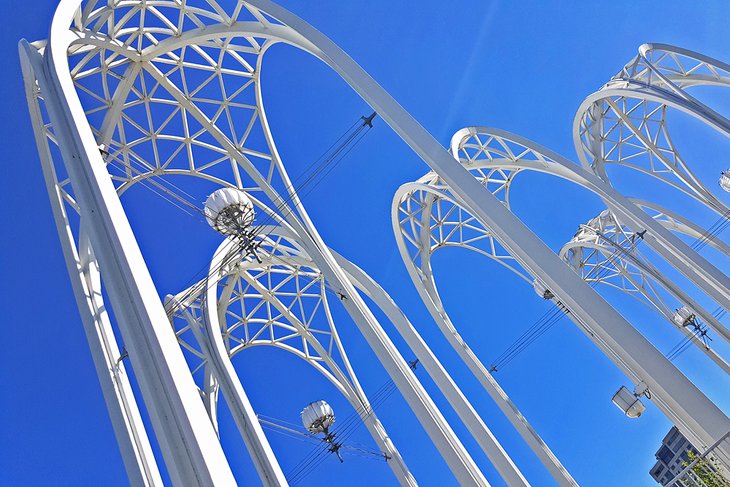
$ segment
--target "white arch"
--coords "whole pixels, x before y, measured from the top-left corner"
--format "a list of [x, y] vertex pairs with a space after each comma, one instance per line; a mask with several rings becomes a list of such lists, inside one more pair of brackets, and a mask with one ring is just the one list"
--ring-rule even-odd
[[[389, 464], [401, 485], [418, 485], [378, 419], [358, 381], [340, 341], [329, 308], [324, 280], [309, 258], [298, 249], [296, 241], [281, 238], [282, 231], [270, 228], [263, 232], [262, 243], [258, 255], [262, 263], [240, 254], [230, 240], [223, 241], [211, 262], [209, 277], [169, 299], [176, 313], [184, 318], [187, 327], [193, 331], [200, 351], [200, 359], [212, 364], [243, 438], [254, 435], [248, 429], [257, 426], [258, 422], [245, 396], [243, 388], [231, 362], [231, 357], [249, 346], [274, 346], [299, 356], [323, 374], [348, 400], [359, 415], [382, 451], [390, 457]], [[233, 288], [240, 282], [244, 284], [245, 290], [239, 289], [237, 294], [245, 294], [250, 299], [274, 308], [280, 315], [280, 319], [259, 321], [252, 316], [236, 317], [232, 324], [228, 318], [228, 309], [237, 300], [232, 297]], [[240, 326], [245, 327], [244, 339], [239, 346], [234, 346], [233, 330]], [[272, 281], [268, 278], [274, 273], [279, 268], [285, 279]], [[257, 439], [250, 437], [249, 452], [257, 452]], [[291, 303], [285, 304], [280, 300], [293, 292], [297, 293]], [[313, 308], [302, 303], [310, 297], [318, 301]], [[300, 290], [299, 281], [300, 276], [307, 281], [306, 287]], [[312, 321], [316, 318], [327, 323], [326, 328]], [[297, 281], [295, 288], [284, 285], [293, 280]], [[275, 329], [286, 330], [287, 334], [283, 336]], [[192, 349], [191, 343], [184, 343], [185, 348]]]
[[[138, 249], [128, 244], [125, 249], [121, 242], [134, 242], [122, 209], [112, 194], [109, 182], [103, 176], [98, 154], [92, 148], [94, 136], [87, 126], [77, 127], [74, 122], [84, 111], [75, 92], [65, 49], [70, 46], [72, 55], [93, 56], [92, 48], [72, 46], [78, 33], [67, 30], [69, 24], [80, 30], [87, 21], [97, 26], [114, 28], [133, 18], [133, 13], [116, 20], [106, 5], [95, 10], [97, 2], [92, 1], [82, 10], [76, 12], [77, 1], [67, 0], [60, 5], [52, 27], [50, 48], [44, 53], [54, 75], [54, 90], [64, 95], [53, 97], [57, 105], [51, 112], [69, 132], [63, 134], [61, 148], [67, 162], [79, 158], [95, 160], [92, 166], [97, 172], [82, 174], [91, 167], [68, 167], [82, 214], [91, 212], [106, 216], [100, 226], [91, 226], [91, 240], [101, 239], [109, 253], [100, 260], [111, 260], [103, 266], [115, 277], [109, 287], [118, 303], [148, 296], [146, 304], [136, 309], [145, 309], [142, 317], [123, 316], [121, 328], [134, 327], [162, 331], [160, 306], [149, 298], [152, 285]], [[391, 375], [451, 468], [460, 479], [482, 485], [488, 485], [477, 467], [410, 369], [340, 270], [294, 195], [290, 195], [298, 215], [284, 212], [310, 252], [331, 281], [351, 297], [345, 305]], [[161, 422], [152, 417], [159, 435], [193, 434], [187, 439], [161, 439], [168, 463], [190, 467], [187, 473], [172, 472], [175, 478], [198, 478], [205, 484], [213, 481], [213, 477], [224, 483], [230, 480], [219, 447], [197, 449], [203, 438], [214, 439], [199, 416], [194, 420], [183, 418], [184, 428], [169, 427], [164, 421], [179, 421], [178, 415], [171, 413]], [[276, 206], [284, 201], [251, 162], [244, 151], [238, 150], [204, 113], [189, 102], [179, 90], [171, 89], [172, 101], [183, 105], [203, 127], [205, 135], [211, 135], [233, 160], [245, 168], [256, 184]], [[234, 31], [242, 25], [229, 26], [232, 17], [221, 16], [219, 11], [206, 13], [193, 9], [188, 5], [183, 16], [198, 22], [204, 17], [213, 23], [225, 24], [225, 29]], [[236, 8], [238, 14], [246, 10], [268, 29], [273, 25], [280, 24], [250, 5], [239, 3]], [[166, 29], [157, 27], [148, 32], [136, 28], [139, 44], [146, 42]], [[156, 78], [158, 84], [173, 88], [160, 70], [146, 65], [146, 73]], [[160, 401], [160, 410], [170, 398], [154, 395], [165, 388], [144, 387], [152, 402]], [[183, 401], [181, 411], [197, 409], [186, 385], [187, 402]], [[269, 166], [282, 169], [274, 147], [270, 145], [271, 153]], [[284, 189], [291, 186], [285, 173], [278, 170]], [[150, 319], [158, 324], [128, 325], [141, 317], [143, 321]], [[183, 452], [176, 445], [196, 445], [195, 451]], [[135, 29], [120, 29], [116, 34], [135, 35]], [[130, 287], [138, 297], [118, 298], [128, 292]], [[189, 456], [186, 460], [173, 458], [178, 452]], [[130, 338], [130, 347], [145, 346], [144, 342], [136, 343]], [[133, 272], [123, 270], [130, 262], [134, 262]], [[147, 281], [142, 292], [137, 292], [142, 281]], [[288, 29], [290, 35], [301, 40], [292, 30]], [[127, 238], [119, 238], [119, 232], [125, 233]], [[168, 7], [179, 7], [172, 1]], [[119, 51], [118, 44], [111, 50]], [[211, 27], [207, 33], [215, 33]], [[211, 1], [208, 6], [218, 5]], [[180, 395], [176, 392], [172, 400]], [[245, 36], [245, 31], [237, 34]]]
[[[153, 421], [174, 480], [195, 479], [202, 484], [230, 484], [233, 480], [214, 433], [197, 402], [192, 382], [179, 372], [183, 361], [181, 355], [173, 350], [174, 336], [165, 331], [165, 316], [123, 210], [106, 171], [92, 129], [79, 121], [86, 118], [70, 73], [67, 51], [89, 19], [99, 26], [116, 26], [117, 22], [92, 0], [79, 10], [79, 0], [62, 0], [52, 24], [49, 48], [44, 54], [49, 79], [45, 91], [50, 101], [49, 110], [83, 219], [89, 221], [89, 234], [102, 266], [114, 309], [122, 311], [131, 302], [133, 312], [117, 313], [136, 370], [141, 370], [140, 383], [146, 399], [152, 403]], [[658, 399], [662, 400], [710, 445], [719, 431], [727, 430], [728, 418], [681, 377], [673, 377], [672, 371], [611, 307], [567, 270], [544, 245], [461, 168], [420, 125], [335, 44], [300, 19], [267, 0], [236, 3], [236, 13], [246, 9], [263, 25], [286, 24], [294, 37], [307, 40], [303, 47], [310, 49], [345, 79], [413, 149], [453, 187], [467, 206], [529, 270], [543, 272], [554, 293], [598, 333], [615, 344], [646, 378]], [[345, 306], [460, 481], [484, 485], [488, 484], [378, 323], [328, 249], [297, 200], [293, 200], [299, 217], [287, 216], [309, 254], [328, 279], [348, 297]], [[197, 121], [237, 163], [249, 168], [252, 164], [201, 111], [186, 100], [183, 93], [172, 90], [173, 101], [186, 106]], [[216, 2], [208, 0], [208, 9], [191, 9], [180, 18], [199, 27], [215, 23], [227, 25], [222, 31], [245, 34]], [[728, 301], [727, 281], [707, 267], [697, 272], [709, 281], [716, 299]], [[174, 31], [174, 24], [155, 26], [132, 40], [140, 50], [155, 42], [159, 32]], [[159, 84], [165, 84], [165, 74], [146, 64], [147, 72]], [[250, 173], [259, 188], [266, 190], [266, 180]], [[135, 35], [135, 29], [119, 30], [121, 36]], [[699, 418], [689, 416], [689, 411], [703, 411]], [[278, 203], [275, 192], [268, 191], [267, 196]], [[271, 154], [275, 167], [278, 156]], [[681, 261], [684, 253], [673, 256]]]
[[601, 89], [587, 97], [578, 110], [573, 125], [574, 143], [581, 163], [608, 182], [607, 164], [618, 164], [650, 175], [696, 199], [721, 216], [727, 216], [730, 208], [713, 194], [694, 174], [681, 157], [670, 136], [666, 119], [667, 108], [672, 108], [688, 114], [730, 138], [730, 120], [690, 95], [686, 88], [704, 85], [730, 87], [730, 65], [695, 52], [665, 44], [645, 44], [639, 47], [639, 54], [605, 85]]
[[[582, 225], [574, 237], [561, 248], [559, 255], [587, 281], [602, 283], [618, 289], [648, 305], [686, 336], [692, 339], [692, 343], [696, 346], [729, 375], [730, 365], [709, 346], [696, 339], [692, 331], [674, 321], [674, 311], [668, 306], [654, 289], [655, 284], [661, 286], [683, 305], [703, 320], [724, 339], [729, 334], [725, 327], [711, 314], [676, 285], [664, 276], [644, 258], [634, 244], [635, 234], [624, 227], [611, 211], [606, 210], [586, 224]], [[600, 274], [590, 274], [595, 269], [601, 269]], [[635, 295], [638, 291], [640, 298]]]
[[[392, 220], [401, 255], [420, 294], [452, 345], [476, 373], [486, 377], [488, 373], [475, 357], [469, 357], [462, 342], [440, 303], [429, 264], [431, 248], [443, 246], [440, 239], [431, 237], [432, 227], [429, 212], [434, 201], [447, 201], [459, 208], [458, 221], [449, 225], [453, 228], [463, 227], [474, 219], [474, 214], [449, 184], [432, 172], [413, 183], [402, 186], [394, 198]], [[664, 235], [668, 233], [662, 226], [594, 176], [556, 154], [525, 139], [500, 130], [481, 127], [470, 127], [460, 131], [453, 137], [451, 151], [471, 173], [483, 190], [491, 181], [484, 173], [498, 169], [514, 172], [500, 177], [509, 183], [515, 172], [528, 169], [554, 174], [582, 185], [596, 193], [616, 211], [633, 216], [633, 222], [647, 222], [635, 230], [651, 228], [654, 235], [661, 234], [653, 229], [658, 227]], [[552, 291], [549, 273], [542, 270], [532, 271], [519, 260], [517, 251], [503, 247], [496, 252], [491, 240], [496, 240], [497, 232], [478, 221], [483, 241], [488, 241], [487, 252], [482, 252], [509, 267], [527, 280], [534, 275]], [[638, 383], [643, 375], [626, 354], [596, 332], [596, 328], [573, 310], [559, 295], [557, 299], [570, 309], [570, 316], [589, 336], [627, 375]], [[659, 408], [687, 435], [699, 442], [698, 437], [686, 423], [687, 418], [678, 416], [666, 402], [653, 396]], [[495, 190], [501, 198], [508, 193], [508, 187], [498, 181]], [[431, 196], [417, 196], [416, 202], [401, 209], [401, 205], [410, 202], [416, 192]], [[460, 245], [464, 243], [459, 233], [451, 231], [450, 236]], [[442, 212], [436, 219], [434, 227], [439, 228], [445, 220]], [[475, 146], [463, 150], [468, 141]], [[413, 246], [409, 249], [406, 240]], [[409, 228], [413, 234], [408, 236]]]

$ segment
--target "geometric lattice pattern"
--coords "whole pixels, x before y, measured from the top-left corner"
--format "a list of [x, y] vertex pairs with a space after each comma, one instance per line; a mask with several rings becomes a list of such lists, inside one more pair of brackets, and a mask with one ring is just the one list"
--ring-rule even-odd
[[[72, 29], [78, 37], [69, 50], [69, 61], [73, 80], [95, 137], [102, 150], [111, 177], [120, 193], [136, 182], [167, 175], [191, 175], [222, 185], [263, 192], [270, 202], [277, 201], [276, 192], [284, 194], [291, 189], [275, 150], [262, 108], [260, 80], [263, 53], [280, 40], [276, 33], [286, 35], [289, 28], [244, 2], [218, 2], [214, 0], [127, 2], [117, 0], [108, 2], [88, 1], [79, 12]], [[215, 28], [243, 25], [249, 33], [214, 35]], [[189, 38], [194, 34], [199, 37], [194, 43]]]
[[621, 224], [615, 214], [606, 209], [601, 214], [582, 225], [572, 239], [561, 250], [560, 255], [587, 283], [600, 283], [619, 290], [657, 310], [671, 320], [674, 311], [665, 302], [661, 294], [657, 291], [658, 285], [653, 279], [658, 273], [641, 254], [638, 248], [641, 240], [636, 234]]
[[273, 346], [295, 354], [316, 368], [348, 397], [352, 399], [354, 392], [352, 384], [354, 376], [336, 331], [328, 303], [328, 289], [322, 274], [300, 250], [284, 237], [271, 233], [261, 239], [258, 255], [260, 262], [249, 256], [226, 268], [218, 283], [197, 283], [176, 296], [177, 307], [168, 304], [177, 336], [186, 354], [190, 368], [200, 385], [204, 379], [205, 356], [191, 327], [202, 325], [202, 311], [206, 305], [205, 298], [207, 286], [216, 285], [218, 300], [217, 307], [225, 345], [230, 357], [252, 346]]
[[667, 111], [671, 108], [686, 112], [730, 135], [730, 122], [687, 93], [686, 89], [698, 85], [730, 86], [730, 71], [724, 63], [693, 52], [667, 45], [642, 45], [638, 55], [596, 93], [588, 97], [578, 112], [574, 127], [574, 137], [579, 158], [584, 165], [591, 168], [608, 182], [605, 164], [615, 164], [645, 173], [695, 198], [717, 212], [722, 213], [728, 209], [692, 172], [680, 155], [670, 135], [667, 124]]

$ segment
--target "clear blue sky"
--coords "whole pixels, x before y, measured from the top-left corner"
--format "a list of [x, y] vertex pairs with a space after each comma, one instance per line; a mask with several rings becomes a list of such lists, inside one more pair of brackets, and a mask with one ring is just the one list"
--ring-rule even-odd
[[[575, 160], [571, 130], [573, 117], [580, 102], [622, 67], [644, 42], [667, 42], [729, 61], [728, 2], [646, 1], [418, 1], [316, 1], [281, 1], [337, 42], [445, 145], [457, 129], [470, 125], [494, 126], [526, 136]], [[0, 180], [3, 235], [0, 239], [5, 337], [0, 343], [1, 485], [126, 485], [126, 479], [65, 270], [27, 114], [16, 47], [19, 38], [45, 39], [56, 1], [3, 0], [0, 5], [5, 21], [0, 48], [5, 64], [1, 128], [4, 159]], [[626, 420], [610, 402], [610, 397], [627, 379], [566, 319], [497, 375], [501, 384], [582, 486], [649, 486], [653, 455], [670, 424], [652, 404], [639, 420]], [[398, 255], [389, 219], [392, 196], [400, 185], [421, 176], [429, 169], [382, 121], [331, 175], [304, 201], [327, 243], [365, 269], [389, 291], [436, 350], [533, 485], [551, 485], [551, 479], [442, 338], [416, 294]], [[265, 70], [267, 112], [283, 158], [294, 175], [314, 159], [357, 117], [370, 112], [342, 81], [313, 58], [284, 46], [272, 50]], [[488, 364], [546, 309], [530, 288], [492, 262], [464, 252], [444, 251], [434, 260], [440, 289], [450, 315], [477, 353]], [[176, 293], [205, 262], [218, 243], [216, 235], [140, 189], [124, 199], [160, 294]], [[282, 352], [260, 348], [238, 355], [235, 361], [257, 412], [295, 422], [302, 405], [322, 397], [344, 418], [352, 411], [335, 390], [304, 363]], [[574, 232], [577, 226], [602, 210], [593, 196], [546, 176], [525, 176], [512, 196], [514, 209], [556, 251]], [[398, 394], [393, 395], [377, 412], [417, 478], [425, 485], [455, 485], [455, 481]], [[718, 172], [727, 167], [727, 140], [677, 115], [677, 143], [700, 178], [715, 189]], [[395, 485], [387, 465], [351, 456], [342, 466], [332, 457], [306, 480], [311, 486], [326, 481], [336, 485]], [[346, 315], [338, 309], [339, 330], [359, 378], [368, 392], [373, 393], [388, 379]], [[620, 295], [604, 294], [664, 352], [681, 338], [658, 315]], [[679, 367], [729, 412], [728, 378], [694, 349], [677, 360]], [[618, 186], [633, 195], [657, 200], [707, 226], [717, 218], [687, 199], [616, 172]], [[223, 442], [242, 485], [257, 479], [228, 415], [222, 412]], [[502, 485], [491, 466], [429, 381], [423, 380], [494, 485]], [[284, 437], [270, 437], [286, 472], [312, 448]], [[716, 89], [698, 94], [724, 114], [730, 113], [730, 96]], [[706, 247], [702, 252], [727, 271], [729, 262]], [[678, 277], [689, 292], [712, 310], [716, 307]], [[364, 427], [358, 431], [356, 441], [372, 445]]]

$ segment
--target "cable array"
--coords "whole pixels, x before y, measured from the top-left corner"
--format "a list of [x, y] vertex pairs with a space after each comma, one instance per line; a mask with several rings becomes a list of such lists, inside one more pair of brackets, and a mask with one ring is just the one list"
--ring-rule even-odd
[[[493, 361], [489, 372], [496, 372], [500, 370], [559, 322], [570, 311], [562, 302], [558, 301], [551, 307], [540, 317], [501, 354]], [[584, 281], [590, 278], [596, 278], [589, 284], [593, 289], [606, 274], [610, 272], [610, 266], [614, 264], [622, 252], [629, 252], [635, 248], [643, 238], [634, 238], [629, 249], [625, 249], [619, 246], [609, 257], [606, 263], [600, 266], [596, 266], [583, 277]], [[595, 271], [600, 271], [595, 275], [593, 275]]]
[[[274, 432], [283, 436], [312, 444], [322, 445], [324, 439], [310, 432], [301, 430], [301, 426], [279, 419], [260, 414], [257, 414], [259, 422], [265, 430]], [[344, 450], [347, 454], [354, 454], [365, 458], [372, 459], [387, 460], [386, 454], [381, 451], [372, 449], [360, 444], [347, 441], [347, 444], [341, 444], [340, 448]]]
[[[368, 117], [360, 117], [314, 161], [306, 167], [303, 173], [284, 188], [287, 193], [284, 198], [280, 198], [275, 210], [267, 214], [245, 238], [232, 236], [227, 244], [232, 247], [225, 250], [226, 254], [214, 271], [218, 272], [245, 256], [239, 255], [254, 238], [258, 240], [256, 248], [267, 239], [269, 235], [263, 235], [263, 230], [276, 219], [275, 215], [285, 212], [281, 217], [285, 218], [294, 211], [289, 205], [297, 197], [301, 199], [309, 194], [330, 174], [364, 137], [372, 127], [372, 122], [376, 116], [375, 112]], [[151, 167], [132, 152], [128, 151], [129, 163], [101, 148], [101, 152], [108, 164], [123, 172], [129, 171], [132, 175], [143, 176], [138, 182], [144, 187], [187, 214], [204, 222], [207, 220], [203, 207], [195, 203], [195, 197], [173, 183], [164, 178], [162, 174], [150, 174]], [[178, 300], [183, 302], [203, 291], [208, 285], [208, 264], [193, 275], [185, 286], [191, 286]], [[339, 298], [343, 297], [325, 284], [325, 289]]]
[[[497, 372], [553, 327], [566, 314], [571, 312], [559, 301], [541, 316], [500, 355], [495, 359], [490, 368], [490, 372]], [[726, 229], [730, 224], [730, 210], [727, 210], [690, 246], [694, 250], [699, 250]], [[693, 334], [684, 338], [665, 354], [672, 361], [688, 349], [694, 340], [700, 340], [706, 338], [708, 328], [698, 324]], [[602, 266], [602, 275], [597, 275], [595, 280], [590, 285], [594, 288], [605, 274], [610, 271], [609, 267], [620, 254], [628, 254], [643, 238], [635, 239], [628, 250], [620, 246], [616, 246], [616, 250], [610, 255], [606, 265]], [[713, 313], [714, 318], [719, 318], [725, 315], [726, 310], [719, 306]], [[598, 235], [613, 245], [617, 245], [612, 241], [598, 232]], [[588, 279], [598, 267], [594, 267], [583, 279]]]
[[730, 210], [727, 210], [709, 227], [705, 233], [692, 244], [691, 248], [694, 250], [699, 250], [709, 243], [712, 240], [726, 229], [730, 224]]

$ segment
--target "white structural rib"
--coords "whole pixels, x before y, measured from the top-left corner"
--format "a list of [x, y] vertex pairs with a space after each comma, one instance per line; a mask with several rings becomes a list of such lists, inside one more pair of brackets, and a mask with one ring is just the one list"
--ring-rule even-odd
[[[294, 44], [309, 49], [313, 46], [287, 26], [272, 21], [250, 4], [238, 3], [233, 17], [228, 17], [216, 2], [209, 2], [210, 11], [192, 9], [172, 3], [168, 5], [179, 10], [180, 18], [189, 20], [193, 26], [166, 24], [147, 31], [141, 25], [131, 30], [123, 29], [125, 22], [143, 18], [133, 16], [146, 5], [130, 3], [104, 5], [91, 0], [81, 11], [77, 0], [64, 0], [54, 19], [47, 61], [54, 80], [51, 96], [59, 101], [59, 110], [51, 113], [68, 132], [58, 134], [83, 218], [90, 214], [89, 233], [98, 255], [119, 321], [135, 369], [141, 366], [140, 382], [167, 464], [180, 472], [172, 472], [173, 480], [195, 479], [204, 484], [226, 484], [233, 480], [210, 422], [201, 417], [207, 410], [198, 402], [189, 375], [185, 376], [180, 351], [172, 349], [168, 330], [162, 326], [163, 311], [117, 196], [107, 174], [92, 130], [87, 124], [71, 122], [84, 120], [86, 115], [75, 86], [85, 61], [93, 58], [95, 50], [117, 58], [115, 64], [140, 63], [142, 69], [128, 68], [126, 73], [150, 76], [174, 98], [164, 100], [184, 107], [185, 114], [203, 127], [202, 132], [166, 138], [212, 149], [235, 162], [233, 183], [240, 188], [243, 183], [239, 170], [243, 169], [274, 205], [280, 205], [285, 199], [273, 188], [272, 175], [279, 177], [285, 188], [292, 188], [271, 139], [260, 104], [260, 91], [257, 85], [257, 118], [261, 120], [270, 155], [244, 147], [235, 134], [223, 133], [216, 124], [217, 116], [211, 118], [170, 80], [151, 60], [180, 48], [224, 37], [246, 39], [249, 47], [233, 46], [234, 55], [256, 53], [258, 58], [242, 76], [257, 79], [262, 54], [273, 42], [259, 44], [255, 37]], [[332, 286], [351, 298], [345, 300], [345, 306], [458, 479], [464, 483], [489, 485], [482, 473], [425, 390], [334, 260], [303, 209], [297, 195], [292, 193], [292, 207], [284, 204], [281, 210], [302, 240], [302, 244]], [[124, 110], [115, 103], [124, 103], [126, 90], [140, 92], [129, 83], [118, 84], [112, 100], [108, 94], [97, 93], [95, 99], [105, 97], [104, 106], [114, 118]], [[138, 142], [125, 140], [121, 128], [113, 150], [129, 157], [130, 147]], [[145, 177], [165, 172], [164, 164], [157, 164], [150, 173], [138, 177], [126, 170], [128, 179], [119, 190]], [[140, 42], [109, 42], [112, 31], [126, 35], [131, 33]], [[177, 174], [185, 173], [213, 180], [199, 168], [191, 167], [187, 170], [168, 171]], [[258, 21], [236, 22], [231, 20], [246, 10], [252, 12]], [[260, 172], [251, 161], [255, 158], [270, 161], [268, 172]], [[109, 26], [108, 34], [83, 30], [87, 21], [97, 27]], [[68, 53], [82, 56], [82, 60], [71, 69]], [[106, 120], [98, 134], [108, 138], [111, 125]], [[117, 9], [129, 9], [128, 15], [116, 18], [113, 11]], [[203, 25], [200, 18], [220, 20], [217, 25]], [[155, 35], [173, 34], [158, 43]], [[200, 133], [207, 135], [205, 144], [197, 140]], [[143, 95], [142, 103], [149, 103], [150, 97]], [[161, 13], [151, 6], [149, 12]], [[229, 72], [226, 67], [215, 73]]]
[[91, 242], [100, 265], [113, 309], [148, 409], [170, 476], [176, 485], [235, 485], [235, 481], [220, 444], [190, 375], [127, 218], [105, 167], [96, 141], [88, 125], [80, 122], [86, 119], [70, 74], [67, 50], [74, 37], [69, 29], [78, 10], [79, 1], [67, 0], [60, 3], [53, 20], [48, 47], [44, 59], [48, 77], [47, 83], [40, 88], [46, 93], [46, 105], [57, 136], [60, 141], [60, 148]]
[[[693, 173], [681, 156], [671, 137], [667, 117], [668, 110], [679, 110], [730, 138], [730, 121], [691, 95], [688, 89], [704, 85], [730, 87], [730, 65], [695, 52], [665, 44], [644, 44], [639, 49], [639, 54], [598, 91], [587, 97], [578, 110], [573, 125], [573, 136], [576, 149], [582, 165], [608, 182], [607, 166], [612, 164], [642, 172], [696, 199], [725, 219], [730, 213], [730, 208], [714, 195]], [[661, 254], [669, 260], [686, 276], [725, 309], [730, 307], [730, 279], [691, 248], [668, 241], [660, 244], [667, 249]]]
[[[251, 425], [255, 419], [247, 411], [245, 395], [235, 392], [243, 389], [231, 362], [233, 356], [253, 346], [272, 346], [294, 354], [311, 365], [334, 385], [352, 405], [382, 451], [389, 458], [388, 463], [402, 486], [418, 485], [374, 411], [357, 379], [338, 336], [327, 299], [327, 285], [309, 257], [298, 248], [297, 237], [291, 230], [267, 226], [260, 234], [256, 260], [237, 251], [234, 242], [227, 240], [220, 245], [211, 264], [209, 276], [192, 287], [168, 299], [168, 307], [184, 319], [183, 327], [176, 326], [176, 332], [185, 350], [200, 349], [199, 357], [211, 364], [220, 381], [227, 402], [244, 438], [248, 435], [253, 447], [257, 448]], [[193, 332], [195, 343], [186, 338], [185, 331], [189, 328]], [[276, 318], [267, 314], [269, 309], [279, 314]], [[204, 364], [196, 363], [195, 367], [200, 368]], [[226, 382], [233, 384], [225, 387]]]
[[[699, 337], [695, 336], [695, 330], [675, 322], [673, 309], [667, 305], [654, 288], [657, 284], [670, 293], [678, 302], [680, 306], [685, 306], [720, 336], [727, 341], [730, 334], [725, 326], [714, 316], [643, 258], [631, 239], [634, 233], [626, 230], [612, 213], [607, 210], [581, 227], [577, 234], [560, 251], [559, 255], [588, 282], [602, 283], [617, 289], [649, 306], [687, 337], [691, 339], [692, 343], [729, 375], [730, 365], [712, 348]], [[591, 274], [599, 269], [599, 273]]]
[[[501, 244], [503, 255], [492, 255], [496, 259], [511, 268], [510, 259], [527, 273], [527, 279], [533, 276], [539, 278], [571, 312], [571, 314], [599, 347], [635, 382], [652, 380], [652, 393], [657, 392], [659, 397], [652, 395], [660, 408], [686, 435], [708, 444], [706, 439], [714, 434], [699, 423], [711, 418], [720, 429], [728, 427], [728, 418], [623, 318], [604, 301], [595, 297], [595, 290], [570, 282], [579, 277], [568, 268], [551, 264], [558, 257], [542, 244], [533, 242], [536, 237], [524, 229], [523, 240], [515, 240], [517, 224], [508, 220], [506, 213], [515, 218], [504, 204], [495, 205], [489, 218], [477, 212], [477, 207], [469, 206], [467, 196], [474, 196], [453, 185], [441, 172], [435, 171], [438, 175], [438, 188], [428, 188], [427, 177], [402, 189], [396, 197], [396, 205], [400, 197], [415, 190], [438, 191], [440, 196], [449, 198], [469, 215], [476, 217], [480, 227], [486, 229], [488, 236]], [[581, 184], [595, 192], [621, 213], [639, 229], [644, 229], [666, 238], [674, 238], [665, 228], [593, 175], [566, 161], [558, 155], [524, 139], [502, 131], [480, 127], [472, 127], [458, 132], [453, 139], [452, 153], [460, 158], [463, 141], [479, 134], [485, 141], [472, 152], [478, 155], [462, 160], [467, 169], [486, 167], [519, 170], [528, 168], [557, 175]], [[483, 187], [485, 183], [467, 171], [473, 183], [496, 202], [494, 196]], [[414, 276], [422, 286], [432, 286], [432, 278], [427, 274]], [[709, 415], [701, 417], [693, 408], [702, 403]], [[556, 293], [553, 286], [559, 284], [566, 286], [562, 294]], [[488, 147], [492, 139], [509, 141], [493, 145], [499, 149]], [[438, 318], [440, 310], [435, 300], [432, 312]], [[487, 155], [501, 153], [506, 161]], [[394, 221], [396, 235], [400, 232], [399, 224]], [[542, 258], [536, 259], [533, 253], [539, 250]], [[490, 225], [505, 225], [501, 230]], [[425, 222], [421, 222], [421, 228], [429, 228]], [[452, 325], [446, 336], [453, 335]], [[559, 281], [556, 276], [565, 274]], [[510, 157], [510, 147], [515, 150]], [[457, 343], [462, 350], [464, 344]], [[596, 307], [588, 306], [591, 301]]]
[[[486, 478], [357, 291], [355, 285], [320, 236], [296, 194], [272, 139], [262, 104], [259, 78], [263, 54], [273, 43], [284, 42], [308, 51], [328, 64], [384, 119], [445, 182], [461, 205], [477, 219], [529, 274], [539, 276], [590, 332], [597, 344], [636, 382], [645, 381], [659, 405], [696, 446], [711, 445], [730, 428], [729, 419], [668, 362], [620, 316], [441, 147], [391, 96], [329, 39], [292, 13], [267, 0], [238, 1], [229, 10], [214, 0], [155, 2], [113, 2], [62, 0], [53, 21], [48, 49], [44, 52], [42, 90], [78, 206], [93, 249], [172, 480], [177, 485], [233, 485], [235, 481], [208, 415], [215, 408], [210, 400], [206, 409], [190, 374], [116, 192], [148, 177], [161, 174], [188, 174], [240, 188], [252, 183], [277, 208], [298, 238], [298, 243], [327, 281], [344, 298], [342, 303], [460, 483], [488, 487]], [[191, 93], [185, 83], [175, 83], [175, 69], [208, 71], [212, 80], [232, 72], [222, 61], [216, 62], [206, 49], [233, 56], [241, 67], [231, 73], [250, 81], [255, 89], [255, 106], [243, 104], [254, 113], [248, 128], [235, 127], [230, 112], [233, 95], [216, 101], [216, 114], [193, 100], [205, 83]], [[672, 262], [725, 307], [730, 301], [728, 278], [693, 253], [650, 217], [646, 221], [617, 204], [627, 223], [648, 230]], [[133, 93], [148, 110], [153, 97], [143, 83], [150, 82], [170, 96], [160, 102], [184, 111], [183, 134], [169, 134], [151, 124], [139, 140], [127, 140], [122, 121], [137, 123], [125, 112], [127, 95]], [[129, 168], [114, 180], [124, 182], [116, 189], [98, 147], [110, 140], [112, 152], [127, 162], [138, 144], [150, 142], [156, 159], [147, 173], [136, 175]], [[84, 76], [101, 73], [103, 93], [87, 93], [107, 112], [102, 124], [92, 129], [93, 110], [85, 111], [80, 96]], [[494, 439], [492, 460], [502, 476], [512, 485], [527, 485], [525, 479]], [[158, 157], [157, 138], [180, 143], [190, 166], [176, 169]], [[254, 149], [245, 143], [253, 125], [260, 123], [268, 149]], [[202, 148], [217, 154], [218, 159], [206, 165], [195, 164], [192, 150]], [[206, 168], [229, 163], [234, 178], [226, 182]], [[111, 63], [125, 71], [114, 91], [107, 83]], [[257, 432], [249, 437], [262, 456], [270, 455]], [[262, 458], [278, 481], [261, 474], [265, 483], [280, 482], [272, 458]], [[97, 55], [114, 60], [97, 68], [91, 62]], [[162, 14], [162, 7], [175, 13], [172, 19]], [[185, 61], [185, 55], [198, 56], [200, 62]], [[216, 388], [212, 381], [204, 389], [210, 393]], [[188, 121], [202, 128], [195, 133]], [[145, 25], [146, 14], [155, 21]], [[220, 126], [227, 116], [229, 127]], [[244, 397], [240, 390], [228, 393]], [[140, 79], [141, 88], [130, 79]], [[71, 65], [69, 55], [79, 62]]]
[[262, 428], [231, 361], [221, 334], [221, 324], [219, 320], [217, 290], [218, 274], [228, 253], [219, 250], [212, 259], [205, 288], [203, 319], [207, 344], [207, 355], [209, 362], [212, 366], [221, 388], [243, 439], [262, 480], [266, 485], [279, 486], [288, 485], [284, 475], [263, 432]]
[[42, 94], [38, 80], [39, 76], [35, 69], [39, 69], [40, 76], [44, 76], [39, 53], [23, 40], [20, 44], [20, 54], [28, 103], [44, 176], [53, 214], [72, 286], [97, 373], [130, 484], [136, 486], [162, 486], [162, 480], [152, 450], [126, 371], [122, 354], [119, 349], [103, 304], [98, 266], [86, 234], [80, 235], [81, 245], [78, 249], [67, 215], [63, 198], [58, 190], [58, 180], [45, 132], [44, 122], [39, 105]]

